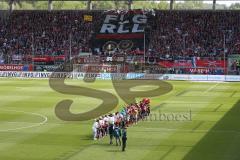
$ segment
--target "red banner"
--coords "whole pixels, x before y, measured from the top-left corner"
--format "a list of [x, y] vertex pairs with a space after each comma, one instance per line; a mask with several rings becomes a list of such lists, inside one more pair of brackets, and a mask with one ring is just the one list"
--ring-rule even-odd
[[223, 74], [224, 70], [223, 72], [223, 69], [217, 68], [208, 68], [204, 67], [206, 68], [185, 68], [184, 70], [188, 72], [188, 73], [195, 74]]
[[79, 70], [79, 71], [83, 72], [94, 73], [106, 72], [109, 73], [115, 73], [119, 70], [117, 70], [117, 66], [113, 66], [109, 65], [110, 66], [106, 65], [95, 65], [97, 66], [91, 65], [93, 66], [89, 65], [84, 65], [80, 67]]
[[192, 61], [190, 60], [174, 60], [176, 61], [162, 60], [164, 61], [160, 61], [159, 64], [160, 65], [167, 68], [180, 67], [186, 68], [186, 67], [190, 68], [188, 67], [192, 67]]
[[65, 56], [63, 55], [59, 55], [61, 56], [48, 56], [34, 57], [33, 60], [35, 62], [51, 62], [56, 60], [60, 60], [64, 61], [65, 60]]
[[94, 63], [99, 64], [101, 61], [101, 57], [97, 56], [84, 56], [79, 58], [78, 57], [78, 62], [81, 63], [87, 63], [96, 64]]
[[45, 56], [43, 57], [36, 57], [32, 58], [34, 62], [47, 62], [54, 61], [52, 60], [54, 59], [49, 56]]
[[187, 71], [191, 73], [200, 74], [206, 74], [210, 72], [210, 69], [208, 68], [186, 68]]
[[[160, 66], [168, 68], [224, 68], [224, 60], [203, 60], [199, 59], [201, 60], [194, 60], [196, 61], [190, 60], [174, 60], [176, 61], [168, 60], [161, 60], [159, 63]], [[227, 65], [227, 61], [225, 61], [225, 68]]]
[[25, 65], [0, 65], [0, 71], [22, 71], [24, 66]]
[[66, 57], [64, 56], [66, 55], [62, 55], [58, 56], [54, 56], [53, 58], [56, 62], [56, 60], [60, 60], [64, 61]]
[[[224, 68], [224, 62], [223, 60], [196, 60], [196, 66], [199, 67], [203, 67], [214, 68], [218, 67], [219, 68]], [[226, 67], [228, 65], [226, 64], [225, 64]]]

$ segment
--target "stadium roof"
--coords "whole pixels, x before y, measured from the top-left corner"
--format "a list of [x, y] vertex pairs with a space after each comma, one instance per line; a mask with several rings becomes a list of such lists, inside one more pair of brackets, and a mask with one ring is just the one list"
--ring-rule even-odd
[[19, 3], [28, 1], [33, 2], [41, 1], [45, 1], [49, 3], [49, 6], [51, 5], [52, 2], [56, 1], [60, 2], [75, 1], [87, 2], [88, 4], [88, 5], [87, 9], [91, 10], [91, 3], [93, 2], [102, 1], [122, 2], [124, 1], [127, 2], [129, 10], [131, 7], [132, 3], [137, 1], [146, 2], [157, 2], [155, 3], [162, 2], [169, 2], [170, 5], [169, 9], [173, 9], [175, 7], [173, 7], [176, 1], [178, 3], [190, 1], [193, 2], [202, 2], [210, 4], [212, 3], [212, 9], [215, 10], [216, 6], [216, 4], [223, 4], [229, 6], [234, 3], [240, 3], [240, 0], [1, 0], [3, 1], [1, 2], [6, 1], [4, 2], [9, 1], [9, 3], [10, 5], [15, 3]]

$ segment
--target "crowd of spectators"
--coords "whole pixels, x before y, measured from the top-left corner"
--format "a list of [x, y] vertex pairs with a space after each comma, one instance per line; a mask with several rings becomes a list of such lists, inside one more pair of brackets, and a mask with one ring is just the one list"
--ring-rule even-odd
[[171, 12], [167, 11], [161, 11], [156, 13], [156, 17], [155, 22], [151, 30], [150, 49], [158, 55], [159, 52], [162, 58], [172, 58], [197, 56], [198, 57], [223, 57], [224, 49], [224, 38], [225, 40], [225, 50], [226, 54], [232, 54], [239, 53], [238, 47], [240, 40], [239, 36], [240, 32], [239, 28], [240, 20], [239, 12], [231, 11], [175, 11]]
[[[71, 42], [71, 51], [72, 55], [78, 54], [80, 52], [91, 52], [89, 41], [90, 43], [91, 33], [93, 29], [93, 23], [88, 21], [84, 21], [83, 16], [87, 12], [81, 11], [54, 11], [50, 12], [46, 11], [13, 11], [4, 25], [0, 25], [0, 52], [6, 54], [11, 59], [6, 59], [7, 62], [12, 61], [12, 55], [21, 55], [25, 58], [34, 54], [35, 56], [48, 55], [54, 56], [55, 55], [69, 55], [69, 48]], [[97, 16], [97, 12], [91, 12], [90, 15]]]
[[[29, 56], [33, 54], [36, 56], [47, 55], [64, 55], [69, 58], [70, 44], [71, 42], [71, 51], [72, 55], [76, 55], [81, 52], [92, 52], [91, 41], [91, 37], [95, 27], [98, 26], [103, 16], [101, 16], [102, 11], [17, 11], [13, 11], [10, 15], [7, 21], [0, 21], [0, 62], [11, 63], [13, 62], [12, 55], [21, 55], [18, 62], [27, 61]], [[223, 57], [224, 49], [224, 38], [225, 40], [226, 55], [239, 53], [240, 41], [240, 16], [239, 11], [155, 11], [155, 17], [150, 27], [147, 40], [149, 45], [146, 49], [146, 56], [151, 57], [157, 57], [163, 59], [172, 59], [194, 57]], [[84, 15], [92, 15], [92, 21], [84, 21]]]

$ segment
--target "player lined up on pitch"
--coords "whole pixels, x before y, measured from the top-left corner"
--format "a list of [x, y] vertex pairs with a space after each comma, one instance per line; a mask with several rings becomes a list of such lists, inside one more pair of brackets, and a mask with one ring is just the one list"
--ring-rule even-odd
[[110, 144], [113, 144], [113, 138], [115, 138], [116, 144], [117, 147], [118, 145], [122, 146], [122, 151], [125, 151], [126, 144], [127, 138], [127, 127], [128, 127], [139, 122], [137, 121], [144, 120], [150, 113], [150, 99], [146, 98], [143, 99], [143, 100], [138, 103], [132, 104], [123, 108], [120, 112], [112, 113], [101, 117], [97, 119], [95, 119], [92, 129], [93, 129], [93, 136], [94, 140], [100, 139], [104, 137], [109, 135], [110, 139]]

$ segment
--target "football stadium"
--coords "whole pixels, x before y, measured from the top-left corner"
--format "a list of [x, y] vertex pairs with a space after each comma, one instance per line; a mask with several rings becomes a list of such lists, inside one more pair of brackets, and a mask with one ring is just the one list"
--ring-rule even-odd
[[77, 0], [73, 1], [37, 0], [0, 0], [0, 160], [240, 160], [240, 96], [240, 0], [218, 0], [148, 0], [144, 1], [132, 0]]

